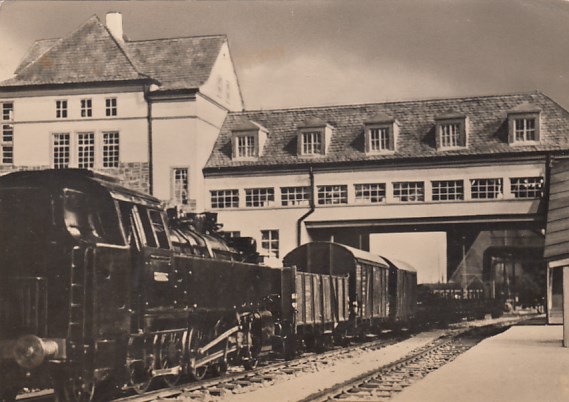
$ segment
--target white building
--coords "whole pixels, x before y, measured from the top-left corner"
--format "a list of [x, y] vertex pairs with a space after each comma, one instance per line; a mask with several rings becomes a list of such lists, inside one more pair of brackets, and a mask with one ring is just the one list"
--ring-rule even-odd
[[123, 34], [121, 13], [108, 13], [105, 27], [95, 15], [67, 37], [37, 41], [17, 69], [14, 77], [0, 84], [0, 101], [2, 109], [2, 157], [0, 170], [73, 167], [93, 169], [119, 177], [125, 185], [149, 192], [169, 203], [181, 204], [188, 209], [204, 209], [198, 193], [203, 186], [202, 170], [228, 111], [242, 110], [243, 104], [236, 74], [232, 62], [227, 38], [223, 35], [138, 41], [129, 41]]

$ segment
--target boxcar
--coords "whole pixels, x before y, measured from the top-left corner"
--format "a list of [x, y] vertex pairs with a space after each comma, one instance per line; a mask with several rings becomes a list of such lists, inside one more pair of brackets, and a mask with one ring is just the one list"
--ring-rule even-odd
[[384, 258], [390, 264], [389, 273], [389, 290], [390, 308], [389, 315], [392, 325], [398, 327], [412, 324], [415, 318], [417, 302], [417, 272], [411, 265], [405, 262], [397, 260]]
[[[390, 266], [387, 261], [377, 255], [337, 243], [327, 242], [312, 242], [300, 246], [293, 250], [284, 257], [284, 265], [296, 267], [298, 271], [311, 273], [343, 276], [348, 275], [349, 279], [348, 293], [350, 304], [350, 321], [354, 328], [361, 333], [373, 329], [379, 329], [389, 322], [389, 272]], [[338, 332], [348, 328], [346, 327], [339, 327]]]

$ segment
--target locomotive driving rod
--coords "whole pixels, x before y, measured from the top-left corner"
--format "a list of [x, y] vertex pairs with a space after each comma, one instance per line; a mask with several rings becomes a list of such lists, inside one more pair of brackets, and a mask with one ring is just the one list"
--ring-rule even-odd
[[213, 347], [214, 346], [238, 331], [240, 326], [236, 326], [226, 331], [210, 342], [197, 350], [198, 354], [203, 354]]

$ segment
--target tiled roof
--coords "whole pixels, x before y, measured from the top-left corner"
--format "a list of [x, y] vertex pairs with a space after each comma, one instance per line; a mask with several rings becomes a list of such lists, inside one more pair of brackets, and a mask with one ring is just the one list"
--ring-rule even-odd
[[73, 33], [65, 38], [36, 41], [16, 71], [16, 76], [1, 83], [0, 88], [32, 85], [125, 81], [143, 79], [151, 79], [158, 82], [160, 90], [194, 89], [200, 87], [209, 77], [222, 45], [227, 41], [225, 35], [154, 40], [117, 42], [98, 18], [94, 16]]
[[223, 44], [228, 39], [223, 35], [211, 36], [126, 42], [125, 47], [135, 63], [143, 73], [159, 81], [161, 90], [191, 89], [198, 88], [209, 78], [213, 66]]
[[[458, 157], [472, 155], [489, 155], [561, 150], [569, 150], [569, 113], [541, 92], [534, 93], [426, 100], [369, 104], [242, 112], [228, 114], [205, 169], [244, 167], [264, 168], [310, 164], [315, 165], [359, 161], [375, 163], [408, 159], [442, 157]], [[508, 141], [508, 112], [525, 103], [529, 103], [541, 110], [541, 143], [535, 145], [509, 146]], [[243, 119], [250, 119], [265, 127], [269, 132], [262, 156], [255, 161], [231, 160], [231, 130], [237, 124], [242, 124]], [[399, 132], [395, 152], [388, 154], [366, 154], [364, 143], [364, 122], [378, 114], [390, 116], [399, 122]], [[297, 136], [298, 124], [314, 118], [322, 119], [334, 128], [327, 154], [314, 157], [297, 155]], [[437, 150], [435, 143], [435, 118], [446, 114], [450, 110], [468, 117], [469, 125], [468, 147], [450, 150]]]
[[[0, 83], [0, 87], [31, 85], [81, 83], [136, 80], [146, 78], [135, 68], [123, 50], [105, 27], [101, 23], [95, 15], [87, 21], [76, 31], [70, 35], [55, 42], [50, 49], [39, 54], [37, 58], [19, 70], [16, 76], [6, 81]], [[37, 45], [31, 48], [33, 53], [40, 50]], [[31, 59], [33, 55], [28, 55], [25, 60]]]
[[44, 40], [39, 40], [34, 43], [24, 58], [20, 63], [15, 71], [15, 74], [18, 74], [21, 70], [27, 66], [42, 55], [47, 51], [54, 46], [59, 39], [42, 39]]

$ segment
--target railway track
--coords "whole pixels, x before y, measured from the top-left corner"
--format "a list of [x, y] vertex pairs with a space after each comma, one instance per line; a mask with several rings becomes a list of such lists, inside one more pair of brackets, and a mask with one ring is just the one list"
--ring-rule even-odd
[[252, 389], [272, 382], [279, 378], [293, 376], [314, 370], [320, 365], [326, 365], [332, 360], [347, 358], [355, 351], [369, 351], [383, 348], [401, 341], [406, 337], [400, 337], [389, 339], [378, 339], [362, 344], [330, 350], [319, 354], [307, 354], [291, 361], [280, 361], [268, 364], [251, 371], [230, 372], [223, 376], [209, 379], [198, 382], [181, 385], [176, 387], [148, 392], [142, 395], [135, 395], [117, 399], [112, 402], [147, 402], [166, 399], [173, 399], [186, 401], [201, 400], [206, 400], [212, 397], [220, 397], [227, 393], [246, 392], [248, 388]]
[[462, 330], [449, 331], [448, 335], [440, 338], [402, 358], [396, 361], [325, 390], [311, 395], [299, 402], [321, 402], [328, 401], [355, 402], [386, 401], [412, 384], [451, 361], [486, 338], [505, 331], [512, 323], [502, 323]]

